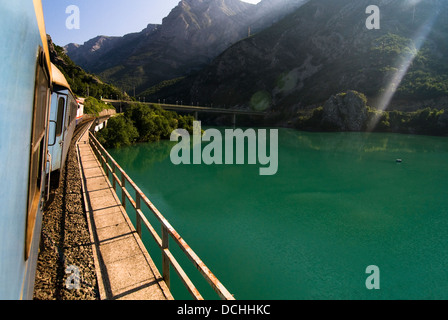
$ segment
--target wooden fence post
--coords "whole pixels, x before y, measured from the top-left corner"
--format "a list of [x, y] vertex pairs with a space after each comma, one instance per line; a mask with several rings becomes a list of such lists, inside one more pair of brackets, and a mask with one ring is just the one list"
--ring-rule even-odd
[[123, 172], [121, 172], [121, 180], [122, 196], [122, 205], [125, 210], [126, 208], [126, 193], [125, 195], [126, 180], [125, 176]]
[[140, 216], [139, 210], [141, 210], [141, 196], [137, 191], [136, 193], [136, 227], [137, 233], [141, 239], [142, 237], [142, 220]]
[[165, 282], [169, 289], [170, 287], [170, 263], [169, 259], [166, 255], [164, 250], [169, 248], [169, 236], [168, 231], [164, 225], [162, 225], [162, 265], [163, 277]]

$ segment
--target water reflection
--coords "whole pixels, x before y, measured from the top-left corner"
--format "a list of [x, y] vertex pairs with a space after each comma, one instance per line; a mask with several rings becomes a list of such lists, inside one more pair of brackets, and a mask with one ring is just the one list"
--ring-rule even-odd
[[126, 163], [126, 169], [134, 172], [141, 173], [145, 172], [152, 168], [154, 164], [164, 162], [167, 158], [169, 159], [171, 150], [176, 143], [168, 141], [157, 141], [159, 142], [144, 143], [133, 146], [109, 150], [109, 151], [114, 158], [118, 160], [119, 163]]
[[443, 137], [433, 137], [412, 135], [373, 133], [310, 133], [291, 130], [281, 130], [279, 140], [287, 146], [304, 149], [310, 149], [318, 151], [333, 152], [343, 151], [346, 152], [361, 152], [365, 153], [380, 152], [422, 153], [433, 152], [439, 152], [444, 149], [448, 151], [447, 146], [447, 139]]

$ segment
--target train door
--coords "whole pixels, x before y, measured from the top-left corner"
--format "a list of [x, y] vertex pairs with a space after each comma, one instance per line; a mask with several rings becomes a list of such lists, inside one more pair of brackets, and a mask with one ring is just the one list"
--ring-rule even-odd
[[51, 112], [50, 117], [50, 129], [48, 146], [49, 153], [51, 157], [51, 164], [49, 171], [53, 172], [51, 175], [51, 179], [57, 186], [59, 183], [59, 179], [60, 171], [62, 167], [63, 150], [64, 140], [64, 134], [66, 127], [65, 122], [66, 124], [67, 104], [68, 96], [60, 92], [54, 92], [52, 96]]
[[77, 106], [76, 101], [72, 95], [69, 92], [66, 98], [65, 114], [61, 150], [62, 148], [61, 167], [61, 172], [63, 171], [62, 168], [64, 167], [68, 152], [71, 142], [76, 124], [76, 116]]

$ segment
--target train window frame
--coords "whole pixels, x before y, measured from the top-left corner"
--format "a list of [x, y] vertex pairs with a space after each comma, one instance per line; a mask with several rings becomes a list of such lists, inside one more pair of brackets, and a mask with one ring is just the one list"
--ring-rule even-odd
[[77, 107], [76, 98], [70, 93], [69, 92], [67, 103], [67, 111], [68, 117], [66, 127], [69, 128], [74, 120], [76, 120]]
[[[64, 125], [64, 118], [66, 103], [67, 100], [65, 96], [59, 95], [58, 96], [58, 101], [57, 103], [58, 107], [57, 111], [56, 128], [56, 134], [55, 136], [57, 137], [61, 136], [63, 131]], [[62, 101], [62, 106], [61, 104]]]
[[41, 204], [41, 199], [43, 188], [43, 179], [45, 179], [45, 168], [47, 157], [46, 148], [47, 150], [47, 143], [45, 138], [48, 133], [48, 124], [50, 93], [51, 84], [50, 79], [50, 72], [45, 62], [46, 61], [43, 49], [39, 46], [35, 72], [34, 95], [30, 142], [29, 169], [27, 204], [27, 212], [25, 236], [25, 261], [29, 260], [32, 242], [34, 235], [34, 230], [37, 217], [37, 213]]

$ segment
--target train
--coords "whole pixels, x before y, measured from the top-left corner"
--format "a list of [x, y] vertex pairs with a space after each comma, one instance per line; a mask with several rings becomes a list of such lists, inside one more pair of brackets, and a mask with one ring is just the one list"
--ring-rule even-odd
[[1, 95], [0, 132], [0, 199], [2, 206], [0, 213], [0, 300], [33, 300], [35, 278], [44, 206], [48, 197], [48, 184], [52, 176], [59, 179], [76, 126], [82, 119], [83, 107], [77, 100], [64, 76], [51, 62], [41, 0], [0, 1], [0, 38], [3, 43], [0, 47], [0, 91]]
[[68, 151], [76, 125], [80, 107], [75, 96], [61, 71], [53, 64], [51, 64], [52, 76], [52, 88], [48, 138], [48, 147], [49, 165], [47, 169], [47, 174], [50, 173], [50, 180], [52, 180], [54, 186], [58, 186], [60, 182], [60, 178], [65, 161], [67, 157]]
[[84, 99], [80, 98], [77, 99], [78, 107], [78, 108], [76, 120], [76, 125], [78, 125], [84, 121]]

